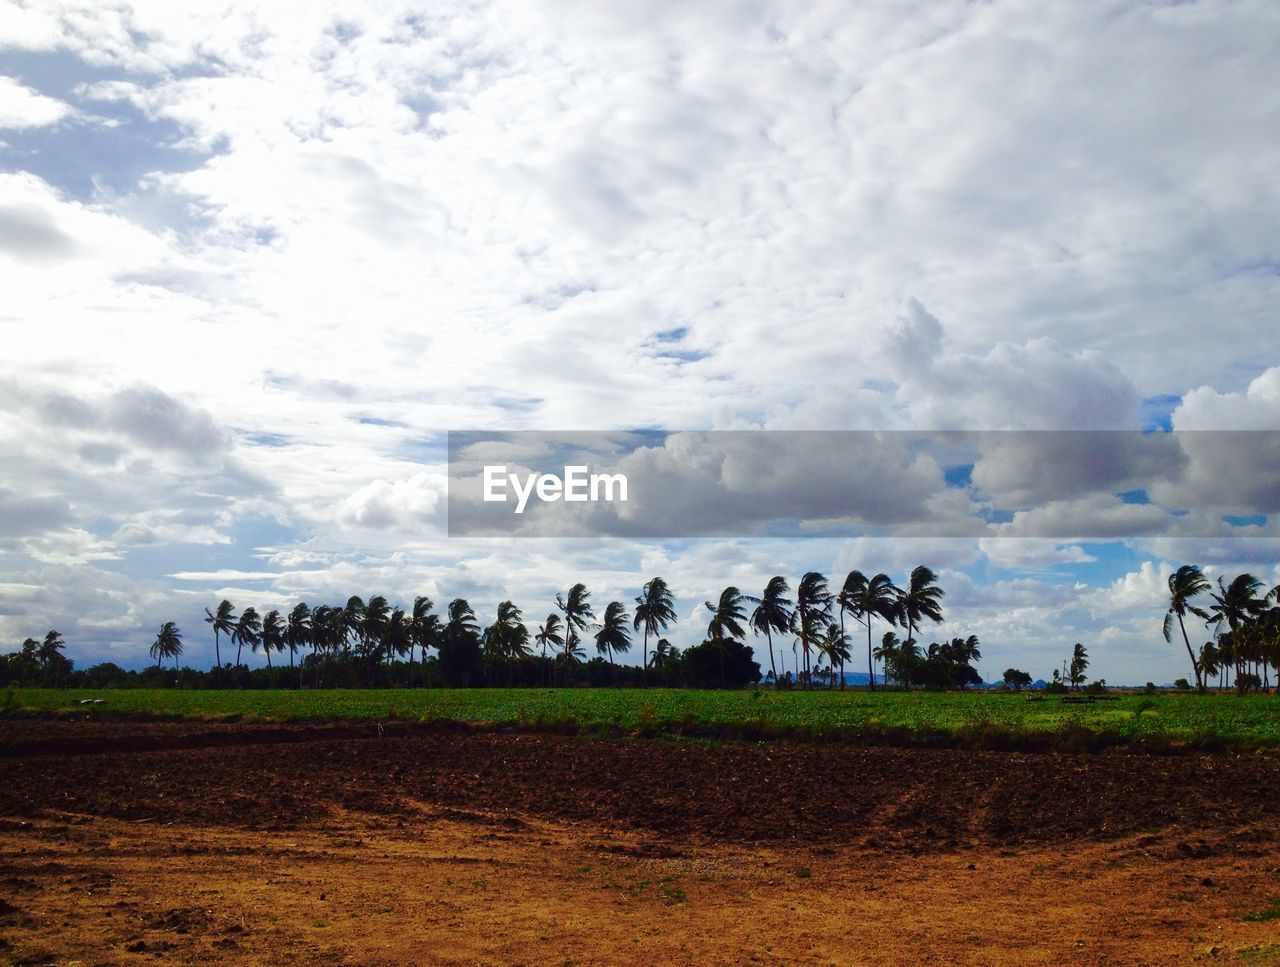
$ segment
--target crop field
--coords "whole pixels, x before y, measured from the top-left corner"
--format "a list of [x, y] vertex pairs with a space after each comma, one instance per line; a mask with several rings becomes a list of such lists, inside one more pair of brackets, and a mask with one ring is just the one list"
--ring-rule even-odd
[[268, 691], [90, 690], [12, 689], [1, 699], [9, 712], [116, 714], [146, 714], [162, 717], [283, 722], [353, 720], [504, 725], [530, 729], [721, 734], [725, 737], [823, 739], [915, 735], [947, 736], [979, 745], [1018, 737], [1051, 741], [1054, 737], [1099, 735], [1121, 740], [1160, 740], [1196, 745], [1280, 746], [1280, 697], [1269, 695], [1128, 694], [1094, 702], [1067, 702], [1052, 694], [1034, 702], [1022, 694], [969, 692], [937, 693], [850, 690], [807, 692], [586, 689], [427, 689]]

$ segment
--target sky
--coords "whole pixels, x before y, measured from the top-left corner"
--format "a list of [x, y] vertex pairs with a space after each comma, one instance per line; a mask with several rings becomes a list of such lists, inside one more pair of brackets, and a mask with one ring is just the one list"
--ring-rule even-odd
[[[0, 3], [0, 651], [56, 627], [78, 667], [104, 660], [140, 667], [162, 621], [178, 622], [191, 665], [213, 662], [203, 609], [224, 598], [260, 609], [384, 594], [395, 603], [468, 597], [483, 621], [507, 597], [540, 622], [570, 583], [585, 581], [597, 603], [633, 599], [646, 579], [662, 574], [678, 595], [677, 645], [702, 640], [705, 602], [730, 583], [756, 594], [774, 573], [886, 571], [900, 581], [919, 562], [939, 571], [948, 617], [936, 636], [979, 635], [988, 680], [1013, 665], [1045, 678], [1079, 640], [1090, 649], [1092, 674], [1120, 684], [1190, 677], [1184, 649], [1161, 636], [1166, 576], [1182, 562], [1280, 584], [1276, 506], [1200, 537], [1163, 534], [1083, 540], [1031, 536], [458, 538], [445, 527], [448, 431], [1045, 430], [1280, 430], [1280, 84], [1280, 6], [1259, 2], [775, 4], [761, 2], [326, 4]], [[1072, 520], [1071, 496], [1049, 499], [1047, 511]], [[1248, 473], [1265, 485], [1275, 465], [1255, 460]]]

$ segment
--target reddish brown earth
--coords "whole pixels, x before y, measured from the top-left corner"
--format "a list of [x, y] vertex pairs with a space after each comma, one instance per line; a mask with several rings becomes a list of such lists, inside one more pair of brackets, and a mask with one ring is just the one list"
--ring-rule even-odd
[[516, 734], [182, 723], [117, 723], [0, 719], [0, 957], [16, 963], [240, 961], [497, 963], [688, 962], [1183, 962], [1200, 957], [1280, 962], [1280, 919], [1248, 919], [1280, 896], [1280, 757], [1261, 755], [1039, 754], [829, 746], [705, 744]]

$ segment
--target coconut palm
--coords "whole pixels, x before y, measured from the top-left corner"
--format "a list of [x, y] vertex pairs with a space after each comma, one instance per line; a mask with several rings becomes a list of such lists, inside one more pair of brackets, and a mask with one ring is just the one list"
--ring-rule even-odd
[[336, 646], [340, 647], [345, 657], [351, 641], [362, 639], [366, 606], [362, 597], [352, 595], [341, 610], [343, 634], [340, 641], [336, 642]]
[[284, 636], [285, 626], [279, 610], [271, 610], [263, 617], [260, 641], [267, 658], [268, 666], [272, 666], [271, 655], [272, 651], [282, 651], [284, 647]]
[[595, 617], [589, 602], [590, 593], [584, 584], [578, 583], [570, 587], [567, 598], [557, 595], [556, 602], [558, 608], [564, 613], [565, 635], [565, 654], [576, 653], [581, 633], [585, 632], [588, 625]]
[[772, 674], [776, 685], [778, 677], [771, 634], [775, 632], [784, 633], [791, 627], [792, 619], [791, 607], [792, 603], [786, 596], [789, 590], [789, 586], [784, 576], [779, 575], [770, 579], [749, 619], [750, 626], [756, 634], [765, 633], [768, 643]]
[[[832, 600], [825, 575], [812, 571], [805, 574], [797, 587], [795, 608], [792, 614], [792, 629], [797, 632], [803, 655], [805, 678], [810, 677], [810, 657], [814, 636], [829, 614]], [[808, 680], [808, 687], [812, 688], [812, 682]]]
[[1218, 593], [1209, 593], [1214, 603], [1210, 607], [1207, 623], [1220, 627], [1225, 622], [1228, 626], [1233, 639], [1232, 647], [1237, 688], [1243, 692], [1245, 681], [1242, 676], [1245, 651], [1238, 638], [1240, 630], [1266, 608], [1265, 599], [1258, 597], [1258, 592], [1264, 585], [1251, 574], [1245, 573], [1234, 578], [1230, 585], [1226, 585], [1222, 577], [1218, 578]]
[[1209, 680], [1218, 675], [1221, 668], [1221, 656], [1214, 642], [1210, 641], [1202, 645], [1196, 662], [1198, 675], [1196, 680], [1202, 683], [1204, 687], [1208, 687]]
[[522, 612], [511, 600], [500, 602], [494, 623], [485, 630], [483, 640], [486, 657], [491, 664], [510, 662], [529, 655], [528, 641], [529, 637], [528, 630], [523, 621]]
[[58, 659], [63, 657], [61, 653], [65, 648], [65, 641], [60, 633], [55, 630], [50, 630], [38, 646], [36, 656], [41, 665], [46, 669], [52, 665], [56, 665]]
[[[369, 599], [363, 611], [359, 628], [362, 652], [371, 663], [379, 661], [385, 646], [391, 618], [391, 609], [386, 598], [380, 595], [375, 595]], [[389, 662], [392, 657], [388, 654]]]
[[456, 598], [448, 606], [447, 617], [438, 648], [441, 667], [447, 676], [460, 678], [464, 685], [469, 683], [471, 672], [477, 669], [482, 658], [480, 647], [480, 630], [473, 610], [466, 599]]
[[414, 653], [412, 647], [416, 645], [421, 654], [425, 669], [426, 650], [437, 643], [441, 630], [440, 618], [433, 613], [434, 604], [430, 598], [425, 596], [417, 596], [414, 601], [410, 618], [409, 684], [412, 688]]
[[664, 579], [660, 577], [654, 577], [643, 586], [641, 595], [635, 598], [635, 610], [632, 628], [638, 630], [643, 626], [644, 632], [643, 639], [642, 668], [648, 668], [648, 642], [650, 634], [659, 634], [665, 630], [670, 623], [676, 620], [672, 593]]
[[722, 684], [725, 684], [724, 653], [726, 639], [741, 640], [745, 637], [744, 624], [747, 620], [744, 604], [747, 600], [736, 587], [730, 586], [723, 590], [716, 604], [705, 602], [706, 609], [712, 613], [707, 632], [709, 639], [715, 642], [719, 650]]
[[937, 623], [941, 623], [943, 619], [941, 600], [945, 595], [945, 591], [937, 585], [936, 574], [930, 569], [922, 564], [913, 569], [909, 577], [907, 587], [900, 592], [900, 620], [905, 625], [908, 639], [914, 639], [914, 632], [925, 618]]
[[[547, 649], [550, 648], [555, 653], [558, 647], [564, 645], [564, 635], [558, 632], [561, 627], [561, 621], [554, 610], [539, 627], [538, 634], [534, 634], [534, 639], [543, 649], [543, 661], [547, 660]], [[550, 684], [550, 671], [548, 668], [548, 677], [547, 684]]]
[[1188, 564], [1182, 566], [1168, 577], [1169, 607], [1164, 618], [1163, 633], [1166, 642], [1172, 642], [1172, 621], [1176, 618], [1183, 637], [1187, 652], [1192, 664], [1197, 690], [1204, 688], [1201, 669], [1190, 644], [1184, 621], [1185, 614], [1190, 613], [1203, 620], [1209, 620], [1208, 612], [1192, 604], [1191, 599], [1212, 589], [1212, 585], [1204, 576], [1200, 566]]
[[885, 632], [881, 640], [881, 644], [877, 646], [873, 654], [874, 659], [881, 663], [886, 681], [891, 676], [900, 684], [903, 680], [902, 668], [900, 666], [900, 650], [902, 642], [894, 631], [890, 630]]
[[259, 642], [262, 626], [260, 617], [254, 608], [250, 606], [245, 609], [237, 621], [232, 637], [237, 645], [236, 667], [240, 666], [243, 645], [248, 644], [255, 650]]
[[595, 637], [598, 654], [605, 655], [611, 663], [615, 654], [628, 652], [631, 644], [630, 633], [628, 629], [629, 617], [622, 602], [612, 601], [607, 605]]
[[53, 675], [54, 687], [57, 687], [61, 670], [68, 664], [62, 653], [65, 647], [65, 642], [60, 633], [55, 630], [50, 630], [36, 649], [36, 657], [46, 675], [51, 668]]
[[822, 655], [826, 657], [832, 669], [833, 682], [838, 667], [841, 681], [843, 681], [844, 664], [851, 657], [849, 640], [840, 623], [830, 622], [818, 640], [817, 646]]
[[860, 572], [854, 571], [847, 577], [842, 594], [847, 593], [849, 611], [866, 626], [869, 684], [871, 690], [875, 690], [872, 638], [872, 627], [874, 619], [879, 617], [895, 625], [901, 616], [900, 591], [886, 574], [880, 572], [868, 579]]
[[290, 669], [294, 669], [294, 655], [306, 646], [310, 639], [311, 629], [311, 611], [307, 603], [299, 603], [291, 610], [287, 619], [283, 635], [283, 644], [289, 653]]
[[215, 635], [215, 656], [219, 679], [222, 673], [222, 665], [220, 657], [220, 634], [224, 633], [230, 636], [234, 633], [237, 619], [234, 613], [234, 608], [230, 601], [224, 599], [217, 607], [215, 612], [206, 607], [206, 623], [211, 625]]
[[396, 607], [392, 611], [387, 621], [386, 629], [384, 633], [384, 643], [386, 647], [390, 665], [394, 665], [394, 659], [411, 653], [413, 648], [412, 625], [410, 616], [401, 607]]
[[173, 658], [177, 668], [177, 657], [181, 654], [182, 648], [181, 641], [183, 636], [173, 620], [163, 623], [155, 641], [150, 648], [150, 653], [157, 661], [157, 668], [159, 668], [163, 659]]
[[542, 656], [545, 660], [549, 646], [554, 652], [558, 646], [563, 644], [564, 639], [560, 632], [561, 620], [559, 615], [553, 612], [548, 615], [545, 622], [540, 626], [534, 638], [535, 642], [542, 647]]

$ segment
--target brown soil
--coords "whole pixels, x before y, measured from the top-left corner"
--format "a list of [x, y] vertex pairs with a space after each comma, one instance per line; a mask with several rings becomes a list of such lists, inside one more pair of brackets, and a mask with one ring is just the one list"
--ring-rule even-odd
[[9, 719], [0, 730], [0, 961], [109, 963], [228, 960], [374, 963], [953, 962], [1177, 962], [1218, 956], [1280, 962], [1280, 919], [1257, 918], [1280, 892], [1280, 757], [1259, 755], [1066, 755], [782, 745], [710, 745], [465, 732], [379, 731], [374, 727], [259, 727], [186, 723], [74, 723]]

